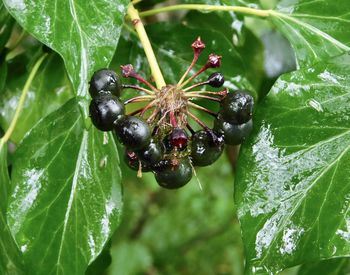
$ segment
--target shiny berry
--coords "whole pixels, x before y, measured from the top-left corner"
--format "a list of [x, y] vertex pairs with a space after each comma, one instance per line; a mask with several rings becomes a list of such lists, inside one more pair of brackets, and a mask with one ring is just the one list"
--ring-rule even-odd
[[182, 158], [184, 159], [168, 160], [164, 160], [159, 163], [156, 168], [154, 166], [154, 172], [156, 180], [160, 186], [169, 189], [176, 189], [182, 187], [190, 181], [192, 177], [192, 167], [188, 158]]
[[90, 83], [89, 92], [92, 98], [96, 97], [100, 92], [109, 92], [116, 96], [120, 96], [120, 94], [122, 87], [121, 81], [119, 77], [113, 70], [106, 69], [103, 69], [96, 71], [93, 75], [90, 81]]
[[219, 132], [223, 133], [225, 142], [225, 144], [232, 145], [236, 145], [240, 144], [248, 137], [252, 130], [253, 126], [252, 119], [245, 123], [241, 124], [234, 124], [230, 122], [225, 121], [222, 117], [219, 117], [219, 118], [215, 120], [214, 127], [215, 130]]
[[181, 150], [185, 149], [187, 146], [188, 140], [188, 136], [184, 129], [178, 128], [174, 128], [169, 137], [169, 142], [172, 147]]
[[[139, 169], [140, 162], [138, 157], [137, 156], [135, 152], [126, 150], [125, 153], [124, 158], [127, 165], [133, 170], [138, 171]], [[142, 172], [147, 172], [151, 171], [149, 166], [142, 163]]]
[[137, 150], [141, 149], [145, 147], [150, 143], [151, 137], [151, 132], [149, 127], [147, 123], [141, 119], [133, 116], [126, 116], [117, 120], [115, 124], [115, 130], [118, 140], [124, 145], [128, 148], [133, 150]]
[[212, 74], [208, 77], [208, 81], [207, 79], [209, 85], [216, 88], [222, 87], [222, 84], [223, 86], [225, 80], [223, 75], [221, 73], [217, 72], [216, 72]]
[[215, 162], [219, 158], [223, 151], [224, 147], [224, 139], [221, 134], [210, 131], [201, 130], [196, 132], [192, 137], [191, 148], [191, 157], [193, 165], [198, 166], [206, 166], [211, 164]]
[[110, 94], [100, 94], [91, 100], [89, 108], [91, 119], [94, 126], [100, 130], [105, 131], [109, 131], [113, 129], [114, 123], [119, 118], [124, 115], [125, 110], [124, 105], [117, 97]]
[[244, 91], [238, 91], [233, 93], [229, 93], [222, 101], [221, 108], [221, 113], [224, 119], [229, 122], [237, 124], [247, 123], [252, 117], [253, 108], [254, 102], [253, 97]]
[[162, 160], [164, 151], [164, 147], [163, 144], [161, 144], [153, 140], [151, 140], [150, 144], [144, 148], [140, 150], [136, 151], [136, 153], [141, 162], [147, 165], [152, 165]]

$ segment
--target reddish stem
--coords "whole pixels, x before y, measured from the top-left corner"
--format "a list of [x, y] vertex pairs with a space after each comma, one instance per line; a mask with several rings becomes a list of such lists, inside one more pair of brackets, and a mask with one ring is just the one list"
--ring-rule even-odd
[[122, 85], [123, 89], [124, 89], [128, 88], [136, 90], [142, 91], [148, 94], [153, 95], [154, 95], [154, 92], [152, 91], [139, 86], [134, 85], [130, 85], [124, 84]]
[[173, 111], [170, 111], [169, 115], [170, 119], [170, 122], [173, 127], [176, 128], [178, 127], [175, 115]]
[[217, 117], [217, 113], [213, 111], [203, 107], [194, 103], [190, 102], [188, 102], [189, 106], [193, 107], [194, 108], [205, 112], [215, 117], [215, 118]]
[[136, 96], [138, 97], [134, 97], [124, 102], [124, 105], [126, 105], [130, 103], [134, 103], [139, 102], [149, 101], [153, 99], [153, 97], [141, 96]]
[[210, 100], [218, 102], [221, 102], [221, 99], [209, 96], [203, 95], [196, 94], [192, 95], [187, 95], [185, 96], [190, 98], [191, 101], [191, 98], [201, 98]]
[[203, 86], [208, 84], [209, 83], [208, 79], [207, 81], [201, 82], [193, 85], [182, 90], [185, 92], [189, 91], [197, 87]]
[[207, 125], [198, 118], [195, 115], [188, 111], [187, 114], [198, 124], [206, 130], [209, 131], [210, 129]]
[[153, 90], [153, 91], [158, 92], [158, 89], [141, 76], [135, 72], [133, 66], [130, 64], [126, 64], [128, 65], [121, 65], [122, 75], [127, 78], [130, 77], [134, 78], [139, 81], [143, 83]]

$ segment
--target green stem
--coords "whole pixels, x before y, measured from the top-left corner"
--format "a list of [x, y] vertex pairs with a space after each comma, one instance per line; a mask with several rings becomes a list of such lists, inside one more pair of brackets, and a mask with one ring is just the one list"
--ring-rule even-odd
[[165, 81], [154, 53], [150, 42], [146, 32], [143, 24], [141, 20], [138, 12], [134, 7], [132, 3], [130, 3], [128, 9], [128, 14], [132, 22], [139, 37], [141, 43], [144, 49], [149, 65], [151, 69], [152, 75], [156, 84], [157, 88], [160, 89], [166, 85]]
[[159, 13], [166, 12], [181, 10], [195, 10], [207, 12], [216, 11], [231, 11], [239, 13], [261, 17], [267, 17], [271, 15], [272, 10], [262, 10], [245, 7], [237, 6], [218, 6], [214, 5], [196, 4], [180, 4], [178, 5], [173, 5], [156, 9], [148, 10], [149, 11], [140, 12], [139, 16], [144, 17], [154, 15]]
[[0, 140], [0, 150], [1, 150], [5, 143], [8, 141], [12, 134], [15, 128], [21, 112], [23, 108], [27, 94], [34, 78], [40, 66], [48, 54], [44, 53], [38, 60], [31, 71], [22, 91], [15, 113], [10, 125], [5, 134]]

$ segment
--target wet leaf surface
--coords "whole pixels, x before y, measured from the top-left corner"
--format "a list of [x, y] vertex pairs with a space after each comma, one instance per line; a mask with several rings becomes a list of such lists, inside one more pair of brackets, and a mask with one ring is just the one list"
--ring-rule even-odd
[[311, 68], [287, 74], [278, 80], [270, 93], [258, 108], [254, 118], [255, 128], [252, 137], [244, 144], [240, 155], [235, 185], [235, 199], [242, 228], [248, 265], [251, 271], [262, 272], [275, 272], [287, 267], [302, 263], [306, 260], [315, 261], [326, 258], [350, 255], [349, 236], [349, 209], [350, 187], [348, 183], [350, 179], [349, 169], [350, 149], [349, 109], [350, 95], [349, 91], [350, 81], [350, 55], [345, 55], [316, 64]]
[[340, 0], [335, 2], [332, 0], [317, 1], [311, 0], [286, 0], [282, 1], [278, 1], [274, 12], [272, 12], [270, 18], [280, 32], [281, 31], [291, 43], [295, 51], [299, 66], [303, 66], [310, 65], [315, 62], [327, 58], [341, 54], [350, 50], [350, 28], [348, 27], [350, 22], [350, 2], [347, 0]]
[[7, 203], [8, 191], [10, 187], [10, 181], [8, 173], [6, 143], [5, 146], [0, 149], [0, 194], [1, 198], [0, 203], [0, 273], [5, 275], [10, 274], [22, 274], [22, 261], [20, 253], [12, 237], [6, 222], [6, 207]]
[[[18, 143], [31, 128], [41, 119], [64, 104], [68, 99], [72, 97], [72, 89], [66, 74], [63, 61], [57, 54], [51, 53], [41, 66], [29, 89], [22, 111], [11, 138], [13, 142]], [[16, 73], [14, 68], [18, 65], [15, 63], [9, 66], [10, 73], [4, 90], [0, 95], [0, 124], [4, 129], [8, 128], [14, 116], [15, 111], [24, 86], [30, 72], [23, 72]]]
[[24, 139], [15, 154], [13, 165], [12, 179], [14, 187], [9, 201], [8, 212], [8, 222], [12, 232], [28, 266], [28, 274], [83, 274], [88, 265], [100, 252], [118, 224], [121, 212], [121, 179], [117, 149], [110, 134], [104, 134], [94, 128], [83, 130], [83, 121], [74, 98], [60, 109], [52, 113], [36, 125]]
[[123, 20], [129, 0], [101, 0], [89, 2], [84, 0], [52, 1], [38, 0], [40, 1], [24, 1], [4, 0], [4, 3], [9, 11], [21, 26], [40, 41], [56, 51], [61, 55], [64, 60], [67, 71], [73, 86], [74, 93], [83, 100], [82, 104], [86, 117], [88, 112], [88, 81], [93, 72], [108, 65], [113, 55], [117, 45]]

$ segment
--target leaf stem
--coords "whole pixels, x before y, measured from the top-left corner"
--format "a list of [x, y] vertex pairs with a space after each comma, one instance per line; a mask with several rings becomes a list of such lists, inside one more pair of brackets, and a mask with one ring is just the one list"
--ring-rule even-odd
[[271, 10], [262, 10], [239, 6], [219, 6], [215, 5], [195, 4], [180, 4], [178, 5], [173, 5], [150, 10], [142, 12], [140, 12], [140, 16], [142, 17], [151, 16], [159, 13], [166, 12], [181, 10], [194, 10], [210, 12], [213, 11], [231, 11], [244, 14], [256, 16], [261, 17], [266, 17], [270, 16], [270, 14]]
[[136, 31], [137, 32], [141, 43], [144, 49], [149, 65], [151, 69], [152, 75], [156, 84], [157, 88], [160, 89], [166, 85], [165, 81], [154, 53], [149, 39], [146, 32], [143, 24], [141, 20], [138, 12], [134, 7], [132, 3], [130, 3], [128, 9], [128, 14], [130, 18], [131, 19]]
[[21, 112], [23, 108], [27, 94], [34, 78], [36, 75], [40, 66], [48, 54], [46, 53], [45, 53], [38, 59], [30, 73], [28, 79], [27, 79], [21, 94], [15, 113], [9, 127], [4, 135], [0, 140], [0, 150], [1, 150], [5, 143], [8, 141], [12, 134], [15, 128]]

